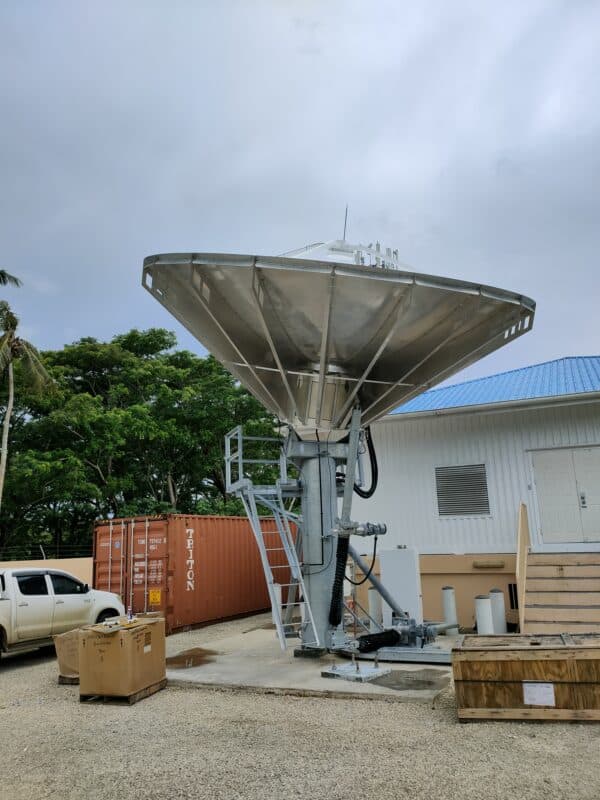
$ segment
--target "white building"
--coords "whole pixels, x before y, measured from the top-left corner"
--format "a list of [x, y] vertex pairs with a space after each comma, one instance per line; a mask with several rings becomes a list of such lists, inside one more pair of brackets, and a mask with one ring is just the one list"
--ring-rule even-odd
[[562, 359], [426, 392], [371, 427], [379, 465], [379, 487], [372, 500], [355, 500], [354, 517], [388, 523], [388, 533], [382, 546], [388, 549], [404, 544], [415, 547], [421, 554], [514, 553], [516, 548], [517, 516], [521, 501], [528, 506], [532, 551], [557, 552], [600, 551], [600, 356]]

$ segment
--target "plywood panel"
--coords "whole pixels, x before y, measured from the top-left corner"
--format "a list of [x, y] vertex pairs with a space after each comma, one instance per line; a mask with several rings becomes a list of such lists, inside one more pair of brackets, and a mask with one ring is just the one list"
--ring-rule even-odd
[[504, 553], [492, 554], [488, 556], [475, 553], [463, 555], [453, 554], [438, 555], [420, 554], [420, 569], [422, 575], [431, 574], [469, 574], [490, 572], [494, 573], [501, 572], [514, 576], [516, 560], [515, 553]]
[[583, 633], [592, 632], [600, 632], [600, 623], [588, 622], [589, 621], [579, 622], [571, 622], [567, 623], [563, 621], [554, 623], [550, 622], [530, 622], [526, 619], [526, 631], [530, 632], [532, 631], [538, 634], [564, 633], [569, 632], [574, 633], [579, 632]]
[[579, 580], [575, 578], [571, 579], [564, 578], [562, 579], [541, 579], [529, 578], [527, 582], [526, 590], [534, 592], [539, 591], [555, 591], [559, 592], [566, 591], [577, 591], [600, 592], [600, 578], [588, 578]]
[[547, 565], [582, 565], [595, 564], [600, 565], [600, 552], [592, 553], [538, 553], [530, 554], [528, 560], [528, 564], [532, 566]]
[[596, 565], [570, 566], [549, 565], [541, 566], [530, 566], [528, 563], [527, 572], [527, 578], [600, 578], [600, 564]]
[[593, 709], [575, 710], [570, 709], [542, 708], [533, 709], [528, 707], [513, 709], [476, 709], [462, 708], [458, 709], [458, 717], [463, 722], [482, 720], [500, 720], [561, 721], [565, 722], [569, 721], [578, 722], [600, 720], [600, 710]]
[[[523, 682], [519, 681], [512, 682], [464, 681], [455, 681], [456, 700], [459, 707], [484, 708], [527, 708], [524, 703]], [[554, 688], [555, 708], [575, 709], [584, 708], [595, 708], [596, 697], [593, 691], [589, 696], [576, 691], [576, 684], [570, 683], [553, 683]]]
[[8, 561], [0, 561], [0, 569], [36, 568], [61, 570], [71, 574], [84, 583], [88, 583], [91, 587], [93, 580], [93, 561], [91, 557], [84, 557], [82, 558], [65, 558], [38, 560]]
[[600, 607], [600, 592], [570, 591], [559, 592], [543, 591], [537, 592], [527, 591], [525, 601], [527, 606], [541, 605], [562, 606], [596, 606]]
[[455, 680], [496, 682], [527, 681], [536, 680], [549, 682], [594, 683], [600, 685], [600, 655], [596, 649], [593, 654], [586, 653], [586, 657], [580, 657], [581, 653], [573, 653], [567, 658], [557, 657], [557, 653], [547, 653], [548, 658], [540, 658], [538, 662], [533, 658], [515, 660], [509, 657], [505, 659], [480, 658], [457, 661], [454, 665]]
[[457, 663], [455, 669], [455, 680], [498, 683], [530, 681], [534, 680], [550, 682], [573, 682], [577, 680], [575, 662], [563, 659], [537, 660], [471, 660]]
[[[485, 637], [467, 636], [453, 649], [452, 660], [459, 719], [600, 719], [600, 636], [506, 635]], [[531, 695], [529, 684], [546, 684], [537, 688], [537, 698]], [[539, 697], [540, 705], [534, 703]]]
[[[554, 606], [550, 607], [530, 606], [526, 606], [525, 613], [526, 624], [530, 625], [535, 622], [573, 622], [577, 623], [590, 622], [596, 622], [600, 624], [600, 607], [574, 607], [570, 606], [566, 607]], [[533, 633], [536, 631], [528, 631]]]

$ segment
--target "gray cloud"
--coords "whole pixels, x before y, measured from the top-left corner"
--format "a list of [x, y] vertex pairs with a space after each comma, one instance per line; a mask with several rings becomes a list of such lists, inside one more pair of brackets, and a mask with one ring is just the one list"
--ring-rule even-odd
[[[0, 264], [26, 280], [22, 290], [5, 290], [39, 347], [57, 347], [84, 334], [107, 338], [132, 326], [177, 325], [139, 286], [142, 258], [149, 253], [187, 249], [274, 253], [341, 234], [345, 202], [350, 204], [349, 238], [399, 247], [402, 259], [419, 270], [494, 284], [532, 296], [539, 302], [535, 331], [469, 370], [471, 376], [561, 356], [600, 352], [600, 328], [596, 321], [600, 283], [597, 269], [600, 162], [600, 5], [583, 2], [442, 3], [274, 2], [20, 2], [8, 0], [0, 6]], [[179, 328], [181, 343], [197, 347]]]

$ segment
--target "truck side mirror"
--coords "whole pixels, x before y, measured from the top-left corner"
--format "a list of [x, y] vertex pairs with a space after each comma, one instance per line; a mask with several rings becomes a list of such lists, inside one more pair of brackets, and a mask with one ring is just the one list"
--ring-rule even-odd
[[89, 593], [90, 589], [89, 585], [86, 582], [83, 587], [83, 593]]

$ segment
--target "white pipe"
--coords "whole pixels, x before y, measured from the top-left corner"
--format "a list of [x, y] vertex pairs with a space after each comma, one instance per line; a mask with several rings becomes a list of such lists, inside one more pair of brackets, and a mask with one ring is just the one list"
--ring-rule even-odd
[[368, 592], [368, 613], [371, 620], [369, 624], [369, 628], [371, 632], [379, 632], [382, 628], [382, 603], [381, 596], [375, 587], [369, 587]]
[[[368, 579], [371, 584], [378, 590], [382, 598], [392, 610], [397, 617], [403, 617], [404, 613], [390, 593], [378, 578], [371, 572]], [[365, 576], [369, 573], [369, 566], [365, 563], [350, 543], [348, 550], [349, 555]]]
[[490, 595], [480, 595], [475, 598], [475, 606], [477, 629], [478, 635], [493, 635], [494, 631], [492, 612]]
[[442, 588], [442, 597], [444, 621], [446, 625], [452, 626], [446, 630], [447, 635], [458, 635], [459, 631], [458, 626], [455, 592], [454, 588], [450, 586], [446, 586]]
[[505, 599], [503, 590], [496, 588], [490, 590], [491, 607], [492, 613], [494, 633], [497, 634], [503, 634], [507, 633], [505, 606]]

